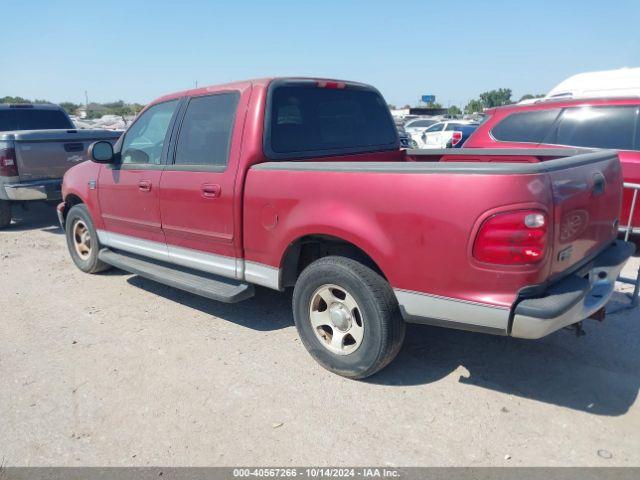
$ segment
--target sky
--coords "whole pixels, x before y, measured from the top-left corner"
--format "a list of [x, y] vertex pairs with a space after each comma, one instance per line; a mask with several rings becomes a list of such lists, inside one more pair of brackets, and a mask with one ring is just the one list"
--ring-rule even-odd
[[516, 99], [527, 93], [544, 93], [565, 78], [580, 72], [640, 65], [640, 0], [470, 1], [341, 0], [255, 1], [155, 0], [150, 1], [0, 0], [2, 7], [0, 97], [7, 95], [81, 103], [87, 90], [89, 101], [101, 102], [118, 100], [145, 103], [166, 93], [200, 86], [267, 76], [317, 76], [359, 81], [377, 86], [390, 104], [417, 104], [422, 94], [434, 94], [439, 104], [461, 106], [484, 91], [495, 88], [511, 88]]

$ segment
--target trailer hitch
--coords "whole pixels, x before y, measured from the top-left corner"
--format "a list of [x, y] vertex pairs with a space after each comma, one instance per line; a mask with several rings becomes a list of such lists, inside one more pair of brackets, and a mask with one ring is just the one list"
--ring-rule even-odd
[[[583, 320], [574, 324], [565, 327], [565, 329], [574, 331], [576, 336], [579, 337], [586, 335], [586, 332], [583, 327]], [[604, 321], [606, 314], [605, 306], [601, 308], [588, 317], [588, 319], [592, 319], [600, 322]]]
[[574, 331], [575, 335], [578, 337], [584, 336], [586, 335], [586, 331], [584, 330], [582, 325], [582, 321], [581, 321], [574, 324], [566, 326], [565, 329]]

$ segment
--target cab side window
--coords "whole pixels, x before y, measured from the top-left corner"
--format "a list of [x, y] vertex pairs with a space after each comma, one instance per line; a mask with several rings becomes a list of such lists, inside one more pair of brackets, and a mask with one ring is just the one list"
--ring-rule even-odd
[[150, 164], [157, 165], [161, 164], [163, 147], [168, 127], [178, 104], [178, 100], [173, 100], [154, 105], [149, 108], [144, 112], [140, 116], [126, 133], [123, 142], [121, 150], [122, 164]]
[[499, 141], [538, 143], [542, 143], [550, 130], [561, 109], [548, 109], [546, 110], [538, 110], [514, 113], [508, 116], [499, 123], [492, 129], [491, 133], [494, 138]]
[[187, 107], [180, 130], [176, 148], [175, 165], [183, 165], [224, 167], [227, 165], [236, 110], [240, 93], [234, 92], [191, 98]]

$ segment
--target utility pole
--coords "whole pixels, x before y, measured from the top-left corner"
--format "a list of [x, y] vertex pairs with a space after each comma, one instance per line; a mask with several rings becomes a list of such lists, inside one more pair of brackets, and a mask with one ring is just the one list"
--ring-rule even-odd
[[195, 87], [197, 90], [198, 86], [198, 82], [199, 81], [195, 80]]
[[88, 94], [86, 89], [85, 92], [85, 107], [88, 107]]

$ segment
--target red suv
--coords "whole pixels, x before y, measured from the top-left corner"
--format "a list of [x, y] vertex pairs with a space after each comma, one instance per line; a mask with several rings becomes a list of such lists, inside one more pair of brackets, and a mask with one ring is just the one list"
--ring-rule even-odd
[[[629, 98], [568, 99], [556, 100], [542, 100], [536, 103], [523, 105], [511, 105], [487, 110], [487, 118], [465, 143], [464, 148], [493, 148], [580, 147], [614, 149], [618, 150], [623, 169], [624, 182], [640, 184], [640, 97]], [[633, 194], [633, 190], [625, 189], [620, 223], [623, 227], [627, 225]], [[636, 206], [632, 223], [635, 234], [640, 233], [640, 198]]]

